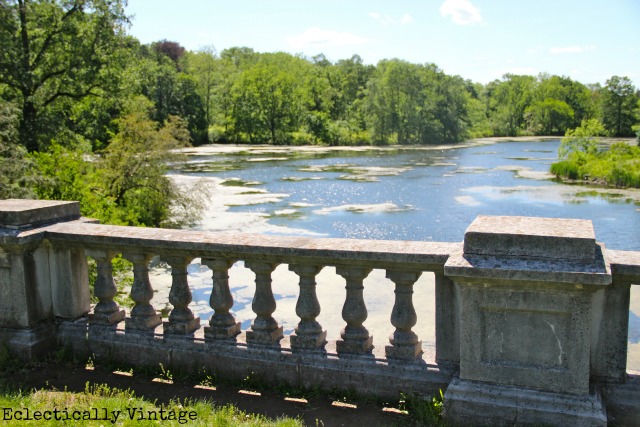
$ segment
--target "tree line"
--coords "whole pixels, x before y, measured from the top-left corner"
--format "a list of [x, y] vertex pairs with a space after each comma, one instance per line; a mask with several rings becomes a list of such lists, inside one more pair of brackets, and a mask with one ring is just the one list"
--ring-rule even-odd
[[244, 46], [217, 51], [212, 46], [193, 52], [167, 39], [146, 45], [126, 33], [127, 21], [121, 0], [0, 0], [0, 46], [0, 99], [19, 108], [19, 142], [30, 151], [46, 150], [53, 140], [64, 146], [83, 145], [99, 151], [107, 146], [129, 99], [142, 95], [153, 103], [152, 119], [161, 125], [170, 116], [179, 116], [185, 121], [193, 143], [222, 142], [288, 144], [418, 144], [449, 143], [482, 136], [561, 135], [587, 119], [598, 118], [611, 136], [633, 136], [638, 117], [639, 93], [627, 77], [613, 76], [604, 85], [580, 83], [567, 77], [544, 74], [533, 76], [508, 74], [485, 85], [447, 74], [434, 64], [416, 64], [397, 59], [381, 60], [377, 65], [366, 65], [358, 55], [332, 62], [320, 54], [311, 58], [280, 52], [262, 54]]
[[[398, 59], [381, 60], [377, 65], [365, 64], [358, 55], [332, 62], [323, 55], [308, 57], [280, 52], [261, 53], [247, 47], [234, 47], [218, 52], [211, 46], [193, 52], [168, 39], [144, 45], [126, 32], [129, 22], [124, 10], [124, 0], [0, 0], [0, 184], [0, 197], [25, 191], [40, 197], [63, 197], [61, 179], [46, 175], [56, 173], [55, 163], [64, 158], [72, 176], [96, 175], [91, 193], [100, 195], [100, 208], [119, 222], [158, 225], [167, 220], [168, 206], [143, 208], [158, 214], [148, 219], [142, 211], [132, 219], [108, 206], [147, 203], [154, 193], [166, 197], [169, 185], [151, 176], [151, 169], [161, 170], [168, 157], [155, 154], [154, 150], [204, 143], [236, 143], [365, 145], [454, 143], [479, 136], [562, 135], [589, 119], [598, 119], [609, 136], [631, 136], [638, 130], [640, 94], [627, 77], [613, 76], [603, 85], [579, 83], [567, 77], [544, 74], [533, 76], [508, 74], [485, 85], [447, 74], [435, 64], [416, 64]], [[98, 155], [99, 161], [89, 165], [73, 162], [88, 154]], [[146, 160], [132, 167], [127, 155]], [[29, 167], [48, 179], [35, 180]]]

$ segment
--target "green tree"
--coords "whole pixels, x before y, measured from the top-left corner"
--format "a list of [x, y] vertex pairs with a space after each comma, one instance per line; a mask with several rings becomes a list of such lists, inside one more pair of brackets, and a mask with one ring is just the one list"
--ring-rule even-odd
[[161, 124], [165, 122], [169, 116], [179, 116], [185, 120], [193, 142], [197, 145], [207, 141], [207, 126], [204, 106], [197, 90], [196, 76], [179, 71], [177, 64], [168, 56], [161, 51], [156, 50], [157, 46], [152, 44], [148, 46], [138, 46], [136, 54], [138, 59], [130, 64], [124, 72], [126, 83], [122, 85], [129, 87], [122, 92], [128, 97], [143, 95], [153, 102], [154, 106], [152, 119]]
[[638, 102], [638, 97], [635, 92], [635, 88], [628, 77], [614, 76], [607, 80], [605, 86], [602, 91], [601, 100], [601, 104], [602, 122], [609, 133], [615, 136], [633, 136], [632, 127], [638, 119], [636, 116], [636, 110]]
[[19, 141], [31, 152], [47, 144], [46, 136], [50, 135], [54, 122], [44, 123], [48, 111], [65, 99], [80, 100], [92, 95], [99, 95], [102, 89], [109, 87], [113, 80], [110, 68], [120, 61], [119, 55], [126, 22], [122, 0], [0, 0], [0, 47], [0, 83], [7, 85], [20, 104], [21, 118], [19, 129]]
[[190, 136], [185, 122], [177, 116], [169, 116], [161, 128], [151, 119], [153, 104], [146, 98], [139, 96], [129, 101], [123, 116], [117, 120], [118, 131], [105, 151], [97, 166], [97, 174], [106, 194], [113, 198], [114, 203], [121, 209], [121, 221], [132, 225], [161, 226], [173, 226], [191, 222], [197, 218], [203, 206], [195, 193], [179, 188], [166, 174], [170, 163], [180, 161], [180, 155], [174, 150], [190, 145]]
[[37, 181], [37, 174], [32, 160], [28, 155], [25, 148], [18, 144], [18, 110], [13, 105], [0, 101], [0, 199], [13, 198], [30, 198], [35, 196], [32, 188]]
[[495, 81], [487, 85], [487, 94], [489, 102], [489, 115], [495, 135], [502, 136], [517, 136], [524, 128], [525, 121], [524, 116], [525, 109], [529, 106], [532, 101], [536, 80], [533, 76], [506, 74], [501, 81]]
[[381, 144], [387, 143], [416, 144], [458, 142], [467, 136], [467, 97], [465, 88], [461, 78], [447, 76], [433, 64], [420, 65], [394, 59], [382, 61], [378, 64], [375, 75], [369, 80], [365, 102], [369, 128], [374, 143]]
[[469, 83], [467, 85], [467, 100], [466, 104], [469, 123], [469, 136], [472, 138], [486, 137], [494, 135], [493, 134], [490, 121], [488, 115], [487, 102], [483, 85], [479, 83]]
[[543, 101], [536, 101], [526, 108], [524, 113], [528, 130], [537, 135], [553, 135], [564, 134], [573, 121], [574, 113], [573, 109], [565, 102], [557, 99], [548, 98]]
[[602, 136], [607, 133], [602, 123], [596, 119], [590, 119], [582, 122], [581, 126], [574, 129], [567, 130], [564, 138], [562, 138], [561, 143], [558, 149], [558, 156], [561, 158], [567, 158], [573, 153], [593, 154], [597, 152], [597, 146], [598, 136]]
[[268, 141], [273, 144], [279, 144], [287, 142], [287, 133], [297, 131], [309, 95], [305, 86], [303, 68], [306, 62], [302, 58], [297, 58], [285, 53], [261, 54], [257, 63], [246, 70], [236, 80], [232, 89], [233, 103], [233, 119], [235, 132], [246, 134], [250, 142], [261, 142]]
[[213, 46], [209, 46], [199, 50], [198, 52], [188, 52], [185, 56], [185, 60], [187, 72], [193, 77], [196, 84], [196, 90], [201, 99], [205, 112], [205, 118], [208, 127], [214, 124], [214, 114], [215, 108], [214, 101], [217, 87], [220, 83], [220, 70], [219, 72], [220, 62]]
[[568, 121], [564, 129], [559, 129], [558, 132], [563, 134], [568, 128], [574, 128], [580, 125], [583, 120], [594, 117], [590, 90], [586, 86], [567, 77], [562, 77], [555, 75], [542, 74], [538, 76], [538, 83], [534, 90], [534, 102], [544, 102], [548, 99], [556, 100], [563, 102], [569, 106], [573, 112], [572, 119]]

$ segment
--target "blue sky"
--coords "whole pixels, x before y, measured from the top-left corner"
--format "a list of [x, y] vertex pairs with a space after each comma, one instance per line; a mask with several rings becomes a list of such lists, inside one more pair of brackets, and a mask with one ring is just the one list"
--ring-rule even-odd
[[260, 52], [283, 51], [310, 57], [323, 52], [331, 62], [359, 54], [366, 63], [374, 64], [384, 58], [398, 58], [417, 63], [435, 63], [448, 74], [456, 74], [476, 82], [486, 83], [508, 73], [537, 75], [542, 72], [567, 76], [584, 83], [603, 83], [612, 75], [627, 76], [640, 87], [640, 0], [311, 0], [129, 0], [127, 14], [133, 16], [129, 32], [144, 43], [165, 39], [175, 41], [191, 50], [213, 45], [218, 51], [235, 46], [246, 46]]

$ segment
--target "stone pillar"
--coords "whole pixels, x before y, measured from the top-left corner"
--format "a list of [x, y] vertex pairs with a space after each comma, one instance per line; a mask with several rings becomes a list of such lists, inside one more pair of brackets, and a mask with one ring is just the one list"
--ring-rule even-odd
[[436, 361], [439, 366], [446, 368], [451, 368], [455, 370], [459, 367], [460, 357], [459, 322], [459, 297], [456, 286], [451, 279], [444, 275], [444, 271], [435, 271], [435, 299], [436, 321], [435, 336], [436, 334]]
[[123, 257], [133, 263], [133, 282], [130, 294], [131, 298], [134, 302], [134, 306], [130, 312], [130, 316], [125, 319], [125, 331], [154, 331], [156, 327], [162, 323], [161, 317], [150, 303], [153, 296], [153, 291], [148, 274], [148, 265], [153, 255], [138, 253], [123, 253]]
[[279, 346], [279, 342], [283, 337], [283, 329], [272, 316], [276, 308], [276, 302], [272, 290], [272, 283], [271, 274], [278, 264], [258, 261], [246, 261], [245, 265], [255, 273], [256, 277], [256, 289], [252, 304], [252, 309], [257, 315], [252, 324], [250, 329], [246, 334], [246, 339], [248, 344], [256, 344], [274, 346]]
[[188, 305], [192, 300], [191, 292], [188, 283], [187, 267], [191, 261], [193, 257], [183, 256], [168, 256], [162, 258], [171, 266], [172, 284], [169, 296], [169, 302], [174, 306], [169, 315], [169, 320], [163, 324], [165, 336], [168, 334], [177, 335], [183, 335], [190, 334], [200, 327], [200, 318], [194, 316]]
[[[37, 228], [59, 222], [78, 220], [80, 216], [79, 204], [74, 202], [7, 199], [0, 201], [0, 345], [6, 345], [11, 353], [23, 359], [32, 359], [54, 348], [56, 344], [54, 315], [77, 318], [89, 311], [89, 291], [86, 273], [86, 259], [81, 249], [53, 249], [43, 244], [44, 232], [38, 232]], [[55, 263], [63, 261], [61, 265]]]
[[114, 282], [112, 271], [112, 265], [111, 261], [116, 253], [106, 250], [88, 250], [87, 254], [96, 260], [97, 266], [97, 275], [94, 287], [94, 294], [99, 300], [89, 318], [91, 324], [104, 325], [115, 325], [124, 319], [125, 315], [125, 311], [120, 309], [114, 298], [117, 294], [117, 288]]
[[296, 306], [296, 313], [301, 320], [295, 329], [295, 333], [290, 336], [292, 350], [323, 350], [327, 342], [326, 337], [327, 333], [317, 321], [316, 318], [320, 313], [321, 309], [316, 292], [316, 282], [315, 278], [322, 268], [321, 266], [301, 264], [293, 264], [289, 266], [289, 270], [295, 272], [300, 278], [299, 284], [300, 288], [300, 292]]
[[208, 266], [212, 271], [212, 277], [213, 285], [210, 300], [210, 305], [214, 312], [209, 321], [209, 326], [204, 328], [205, 340], [228, 340], [235, 341], [235, 337], [241, 332], [240, 322], [236, 322], [234, 317], [229, 311], [233, 305], [233, 298], [229, 286], [229, 281], [228, 270], [233, 264], [234, 260], [220, 259], [206, 259], [202, 258], [202, 264]]
[[85, 251], [81, 248], [72, 247], [52, 246], [49, 251], [50, 278], [51, 282], [52, 299], [54, 315], [61, 318], [74, 319], [87, 315], [90, 309], [90, 290], [88, 280], [88, 269]]
[[638, 284], [639, 280], [628, 275], [622, 274], [616, 274], [616, 268], [612, 267], [613, 279], [612, 284], [608, 286], [604, 295], [602, 317], [594, 319], [596, 323], [593, 328], [599, 327], [599, 334], [595, 335], [595, 344], [592, 353], [592, 376], [601, 381], [612, 384], [625, 382], [627, 375], [626, 369], [627, 365], [627, 357], [630, 296], [630, 288], [632, 284]]
[[335, 271], [346, 280], [346, 296], [342, 311], [342, 316], [347, 324], [340, 334], [342, 339], [336, 342], [336, 350], [339, 355], [346, 355], [351, 354], [360, 355], [371, 354], [373, 349], [373, 337], [369, 335], [369, 331], [363, 325], [368, 315], [362, 292], [364, 288], [363, 281], [373, 269], [369, 268], [348, 266], [338, 266]]
[[596, 243], [591, 221], [517, 217], [480, 217], [472, 222], [465, 235], [464, 252], [450, 256], [445, 266], [445, 274], [455, 282], [460, 292], [460, 374], [450, 384], [445, 395], [445, 419], [454, 424], [505, 425], [510, 424], [569, 425], [606, 426], [607, 418], [598, 390], [590, 389], [592, 336], [594, 320], [602, 315], [602, 304], [596, 304], [611, 281], [611, 275], [600, 245]]
[[413, 286], [420, 276], [422, 272], [411, 272], [388, 270], [385, 276], [396, 284], [395, 295], [395, 302], [392, 310], [391, 319], [391, 323], [396, 329], [389, 339], [391, 345], [385, 348], [386, 358], [408, 361], [418, 360], [421, 359], [422, 349], [422, 342], [418, 340], [417, 335], [412, 331], [412, 327], [417, 323], [417, 315], [413, 303]]

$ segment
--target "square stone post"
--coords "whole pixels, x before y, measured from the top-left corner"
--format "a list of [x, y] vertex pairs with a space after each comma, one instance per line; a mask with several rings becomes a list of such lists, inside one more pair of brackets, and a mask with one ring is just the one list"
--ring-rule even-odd
[[590, 387], [592, 349], [599, 332], [597, 319], [602, 317], [605, 288], [611, 283], [611, 273], [603, 254], [603, 248], [596, 243], [591, 221], [580, 220], [516, 217], [481, 217], [472, 223], [465, 234], [463, 253], [451, 255], [445, 266], [445, 274], [458, 286], [460, 303], [460, 374], [451, 383], [445, 395], [445, 418], [454, 424], [519, 425], [523, 424], [605, 426], [607, 421], [599, 390]]
[[[61, 296], [52, 291], [53, 286], [59, 284], [64, 278], [65, 286], [73, 287], [76, 282], [84, 280], [81, 284], [86, 284], [86, 259], [77, 259], [78, 251], [61, 250], [53, 251], [42, 245], [44, 234], [36, 229], [57, 222], [80, 219], [79, 203], [71, 202], [7, 199], [0, 202], [0, 344], [7, 346], [12, 353], [24, 359], [31, 359], [49, 350], [55, 346], [56, 339], [53, 318], [57, 314], [56, 307], [64, 313], [70, 313], [69, 307], [79, 306], [68, 298], [76, 294], [66, 292]], [[86, 301], [82, 301], [82, 313], [74, 312], [73, 315], [86, 313], [89, 307], [88, 286], [86, 286]], [[57, 262], [68, 261], [63, 265]], [[84, 278], [79, 278], [84, 271]]]
[[459, 337], [459, 297], [456, 286], [449, 277], [445, 276], [443, 271], [434, 271], [435, 281], [436, 321], [436, 363], [443, 369], [458, 370], [460, 358]]

